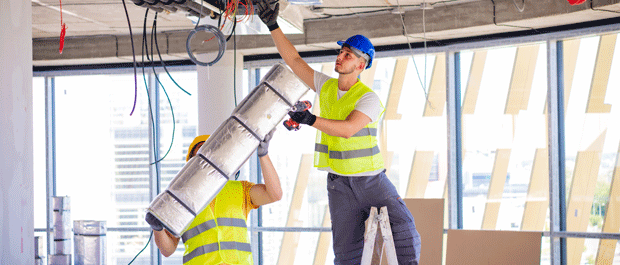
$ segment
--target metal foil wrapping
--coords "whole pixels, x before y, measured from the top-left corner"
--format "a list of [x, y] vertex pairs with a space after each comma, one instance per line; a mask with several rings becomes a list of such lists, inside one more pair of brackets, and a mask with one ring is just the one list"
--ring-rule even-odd
[[58, 254], [56, 255], [49, 255], [48, 262], [49, 265], [71, 265], [71, 255], [69, 254]]
[[257, 148], [260, 142], [255, 136], [243, 126], [240, 122], [233, 118], [230, 118], [217, 128], [217, 129], [202, 146], [197, 153], [207, 158], [229, 178], [234, 176], [239, 169]]
[[34, 239], [34, 250], [35, 258], [40, 258], [45, 255], [45, 250], [43, 247], [43, 246], [45, 243], [40, 236], [35, 236]]
[[70, 239], [73, 233], [72, 232], [70, 220], [71, 220], [69, 211], [53, 211], [53, 225], [54, 231], [53, 233], [54, 239]]
[[291, 105], [296, 103], [310, 88], [304, 83], [287, 67], [281, 64], [277, 64], [265, 75], [261, 81], [263, 83], [267, 83], [279, 92]]
[[282, 64], [276, 64], [267, 74], [260, 83], [235, 109], [230, 117], [215, 130], [198, 151], [196, 156], [191, 159], [173, 179], [166, 190], [158, 195], [151, 203], [147, 211], [151, 212], [173, 234], [178, 237], [189, 225], [196, 215], [202, 211], [213, 199], [230, 178], [234, 176], [241, 167], [249, 158], [267, 134], [282, 121], [294, 103], [298, 101], [309, 89], [292, 71]]
[[168, 192], [164, 191], [157, 196], [150, 205], [148, 209], [155, 217], [163, 223], [167, 230], [177, 237], [181, 237], [181, 233], [191, 222], [195, 216], [190, 212], [176, 199]]
[[186, 165], [177, 175], [169, 185], [167, 190], [172, 193], [189, 207], [196, 214], [200, 212], [207, 203], [211, 201], [223, 186], [224, 186], [228, 179], [201, 157], [195, 156], [190, 159]]
[[54, 248], [53, 249], [53, 254], [71, 254], [72, 247], [71, 244], [72, 243], [71, 239], [54, 239], [53, 244]]
[[81, 220], [76, 220], [74, 223], [74, 239], [75, 243], [74, 254], [74, 265], [106, 265], [106, 235], [107, 229], [105, 221]]
[[273, 88], [265, 83], [263, 83], [258, 86], [241, 102], [239, 104], [233, 113], [236, 118], [243, 123], [254, 132], [262, 139], [275, 127], [280, 123], [287, 114], [290, 108], [289, 103], [284, 100]]
[[58, 196], [56, 197], [52, 197], [52, 209], [55, 211], [61, 210], [62, 211], [70, 210], [70, 197], [66, 196]]
[[77, 235], [105, 235], [107, 232], [107, 228], [106, 223], [105, 221], [83, 220], [76, 220], [73, 222], [74, 228], [74, 234]]

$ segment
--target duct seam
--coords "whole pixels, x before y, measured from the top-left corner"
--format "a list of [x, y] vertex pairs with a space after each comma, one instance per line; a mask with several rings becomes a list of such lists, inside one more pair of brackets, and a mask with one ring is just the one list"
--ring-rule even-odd
[[235, 120], [239, 123], [249, 132], [257, 139], [260, 141], [262, 141], [262, 139], [253, 131], [245, 124], [238, 118], [234, 115], [230, 117]]
[[278, 96], [288, 105], [290, 106], [288, 107], [293, 107], [293, 104], [290, 102], [273, 87], [268, 83], [263, 83], [267, 86], [272, 89], [273, 92]]
[[229, 179], [229, 177], [223, 171], [207, 158], [204, 155], [200, 154], [196, 154], [204, 160], [215, 169], [222, 175]]
[[174, 199], [179, 203], [194, 216], [198, 215], [188, 206], [180, 199], [170, 191], [166, 189], [165, 192], [167, 193]]

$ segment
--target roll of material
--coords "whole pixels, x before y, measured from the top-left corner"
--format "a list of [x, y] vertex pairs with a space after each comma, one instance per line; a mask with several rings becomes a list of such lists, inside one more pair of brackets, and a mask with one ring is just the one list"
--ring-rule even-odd
[[106, 221], [83, 220], [75, 220], [73, 223], [74, 228], [73, 229], [75, 235], [93, 235], [97, 236], [102, 235], [106, 235], [107, 231]]
[[49, 265], [71, 265], [71, 255], [69, 254], [58, 254], [54, 255], [49, 255]]
[[35, 236], [34, 239], [34, 249], [35, 259], [39, 258], [39, 259], [45, 256], [45, 250], [43, 247], [43, 246], [45, 242], [43, 241], [42, 240], [40, 236]]
[[174, 178], [166, 189], [153, 200], [147, 210], [157, 218], [174, 236], [179, 237], [195, 217], [199, 213], [213, 200], [229, 179], [234, 176], [241, 167], [249, 158], [267, 134], [281, 122], [291, 108], [309, 89], [292, 71], [282, 64], [277, 64], [268, 72], [257, 87], [253, 89], [247, 97], [242, 100], [234, 110], [231, 116], [215, 130], [198, 151], [196, 156], [190, 159]]
[[59, 212], [55, 211], [53, 214], [53, 225], [54, 231], [53, 233], [54, 239], [68, 239], [72, 238], [72, 230], [70, 220], [71, 220], [69, 211], [63, 211]]
[[55, 211], [67, 211], [71, 209], [70, 206], [70, 197], [66, 196], [58, 196], [56, 197], [52, 197], [52, 209]]
[[81, 220], [75, 220], [73, 224], [74, 226], [74, 265], [106, 265], [106, 239], [107, 227], [105, 221]]
[[54, 239], [53, 244], [54, 248], [52, 253], [58, 255], [62, 255], [71, 254], [72, 247], [71, 242], [72, 244], [72, 239]]

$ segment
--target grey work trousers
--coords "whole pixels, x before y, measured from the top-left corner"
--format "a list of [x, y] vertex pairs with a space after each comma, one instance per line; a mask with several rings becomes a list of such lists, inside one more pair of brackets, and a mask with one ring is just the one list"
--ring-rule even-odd
[[397, 192], [396, 188], [387, 177], [384, 171], [374, 176], [354, 177], [347, 177], [329, 173], [327, 183], [328, 195], [332, 226], [333, 247], [335, 256], [334, 265], [360, 264], [364, 245], [365, 220], [369, 217], [370, 208], [374, 206], [379, 210], [383, 206], [387, 206], [389, 218], [399, 264], [410, 264], [417, 265], [420, 257], [421, 241], [420, 235], [416, 229], [414, 219]]

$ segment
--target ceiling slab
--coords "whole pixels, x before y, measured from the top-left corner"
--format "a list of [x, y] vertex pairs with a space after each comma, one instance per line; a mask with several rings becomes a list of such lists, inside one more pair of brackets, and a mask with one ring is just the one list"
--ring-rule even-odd
[[[465, 0], [449, 1], [416, 1], [374, 0], [356, 1], [352, 7], [352, 1], [324, 0], [321, 6], [296, 6], [303, 17], [304, 34], [287, 35], [299, 51], [323, 50], [339, 48], [335, 42], [356, 34], [363, 34], [370, 38], [376, 46], [448, 39], [461, 38], [550, 27], [618, 17], [619, 13], [593, 9], [620, 10], [620, 0], [592, 0], [592, 8], [588, 5], [570, 6], [567, 1], [553, 0], [526, 1], [521, 13], [513, 1], [485, 1]], [[63, 55], [58, 53], [58, 37], [60, 29], [59, 11], [54, 10], [53, 1], [33, 0], [33, 65], [66, 65], [74, 61], [82, 64], [86, 61], [115, 63], [132, 60], [131, 40], [123, 7], [118, 1], [101, 0], [91, 7], [85, 2], [75, 1], [63, 1], [63, 12], [68, 4], [71, 15], [64, 13], [63, 20], [68, 26]], [[162, 13], [158, 14], [157, 35], [164, 60], [188, 59], [185, 43], [189, 32], [194, 26], [184, 13]], [[238, 35], [236, 48], [243, 55], [251, 55], [277, 52], [269, 35]], [[137, 57], [141, 57], [141, 45], [145, 8], [136, 6], [131, 1], [127, 0]], [[218, 46], [214, 42], [201, 48], [200, 52], [217, 52]], [[394, 12], [399, 1], [405, 13]], [[150, 34], [152, 22], [152, 14], [147, 23], [147, 29]], [[427, 2], [432, 9], [421, 9], [420, 4]], [[233, 45], [232, 39], [228, 43], [229, 50]]]

